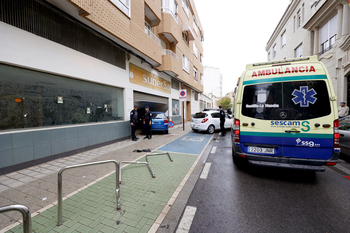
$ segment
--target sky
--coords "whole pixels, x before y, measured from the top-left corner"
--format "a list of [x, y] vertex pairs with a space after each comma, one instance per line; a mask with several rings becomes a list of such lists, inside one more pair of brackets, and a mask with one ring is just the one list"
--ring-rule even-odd
[[223, 79], [223, 96], [235, 88], [238, 77], [240, 77], [246, 66], [246, 64], [267, 61], [267, 53], [265, 49], [267, 43], [287, 8], [291, 0], [218, 0], [213, 1], [205, 0], [194, 0], [195, 4], [204, 33], [203, 54], [204, 58], [203, 65], [206, 66], [219, 68]]

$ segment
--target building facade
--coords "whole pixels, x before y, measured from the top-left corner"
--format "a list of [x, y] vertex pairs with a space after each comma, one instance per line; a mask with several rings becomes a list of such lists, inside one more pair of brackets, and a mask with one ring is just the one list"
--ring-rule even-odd
[[204, 66], [204, 75], [203, 79], [204, 93], [207, 94], [211, 94], [219, 98], [220, 98], [223, 96], [222, 89], [222, 75], [219, 68]]
[[[189, 115], [198, 110], [192, 106], [199, 106], [198, 94], [203, 92], [203, 86], [200, 79], [203, 73], [202, 59], [203, 55], [203, 30], [193, 0], [143, 0], [15, 0], [2, 0], [0, 4], [0, 168], [0, 174], [110, 143], [130, 138], [129, 114], [135, 104], [139, 105], [140, 115], [146, 105], [150, 105], [150, 110], [168, 112], [169, 118], [176, 123], [181, 123], [181, 114]], [[188, 96], [184, 113], [180, 112], [179, 89], [187, 89]]]
[[350, 8], [348, 0], [318, 0], [314, 1], [292, 0], [266, 45], [266, 50], [268, 54], [268, 60], [279, 60], [304, 56], [317, 55], [320, 61], [324, 63], [331, 77], [338, 101], [346, 101], [350, 104], [350, 12]]

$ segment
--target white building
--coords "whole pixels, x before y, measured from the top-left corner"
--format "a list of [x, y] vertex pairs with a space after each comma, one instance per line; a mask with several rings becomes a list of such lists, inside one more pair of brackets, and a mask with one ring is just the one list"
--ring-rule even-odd
[[221, 98], [223, 94], [222, 93], [222, 75], [219, 68], [204, 66], [204, 75], [203, 80], [204, 94], [211, 94]]
[[325, 64], [331, 77], [338, 101], [345, 101], [350, 102], [350, 64], [350, 8], [348, 0], [316, 0], [314, 1], [292, 0], [271, 36], [266, 46], [266, 50], [268, 54], [268, 60], [278, 60], [303, 56], [318, 55], [319, 60]]

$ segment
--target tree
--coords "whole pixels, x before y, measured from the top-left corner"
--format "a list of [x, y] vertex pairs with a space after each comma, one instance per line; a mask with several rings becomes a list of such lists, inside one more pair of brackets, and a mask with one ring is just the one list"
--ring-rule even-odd
[[218, 101], [218, 105], [224, 106], [223, 107], [223, 109], [227, 109], [226, 110], [232, 107], [231, 99], [228, 97], [224, 97], [222, 98]]

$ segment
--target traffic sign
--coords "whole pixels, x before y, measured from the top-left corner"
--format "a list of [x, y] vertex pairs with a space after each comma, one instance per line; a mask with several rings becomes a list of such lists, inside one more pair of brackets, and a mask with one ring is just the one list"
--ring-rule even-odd
[[181, 89], [180, 91], [179, 100], [184, 101], [188, 100], [187, 99], [187, 90], [185, 89]]

